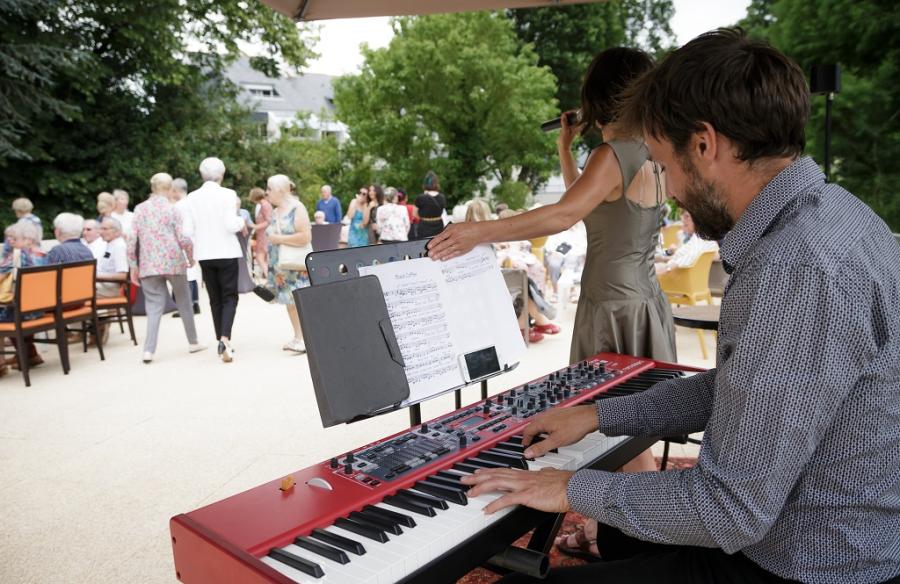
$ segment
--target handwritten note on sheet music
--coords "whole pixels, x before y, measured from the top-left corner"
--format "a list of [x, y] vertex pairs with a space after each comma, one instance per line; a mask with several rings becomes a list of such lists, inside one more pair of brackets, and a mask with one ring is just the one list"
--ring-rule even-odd
[[374, 274], [378, 277], [385, 295], [386, 304], [405, 363], [405, 369], [410, 388], [409, 402], [413, 403], [463, 385], [465, 381], [460, 366], [459, 357], [465, 353], [491, 346], [496, 346], [500, 367], [517, 363], [525, 348], [507, 290], [491, 246], [480, 246], [470, 253], [446, 262], [436, 262], [427, 257], [360, 268], [360, 275]]

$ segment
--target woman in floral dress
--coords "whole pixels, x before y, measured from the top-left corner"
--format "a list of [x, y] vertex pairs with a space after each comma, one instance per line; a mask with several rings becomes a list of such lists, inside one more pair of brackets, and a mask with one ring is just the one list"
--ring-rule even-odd
[[298, 312], [293, 297], [293, 290], [310, 285], [306, 268], [298, 264], [287, 267], [278, 263], [282, 246], [291, 246], [311, 250], [311, 230], [308, 212], [294, 194], [295, 185], [286, 175], [274, 175], [268, 179], [267, 186], [268, 199], [274, 208], [267, 233], [270, 244], [269, 257], [268, 284], [276, 293], [275, 302], [285, 305], [293, 327], [294, 337], [282, 347], [286, 350], [301, 354], [306, 352], [299, 320]]

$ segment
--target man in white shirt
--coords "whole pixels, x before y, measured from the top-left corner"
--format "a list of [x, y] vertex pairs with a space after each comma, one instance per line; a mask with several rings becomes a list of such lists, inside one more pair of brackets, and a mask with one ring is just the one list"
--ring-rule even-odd
[[[172, 183], [172, 188], [169, 194], [169, 201], [176, 206], [182, 216], [183, 225], [186, 220], [184, 216], [186, 207], [186, 198], [188, 191], [187, 183], [185, 179], [181, 178], [175, 178]], [[199, 295], [199, 288], [198, 283], [202, 276], [199, 263], [195, 263], [187, 268], [186, 274], [190, 289], [193, 308], [193, 312], [195, 315], [200, 313]], [[172, 316], [177, 319], [180, 316], [178, 312], [174, 312]]]
[[88, 219], [84, 221], [82, 233], [82, 243], [90, 249], [95, 259], [100, 260], [106, 250], [107, 244], [100, 236], [99, 225], [97, 221], [92, 219]]
[[718, 245], [715, 241], [711, 241], [702, 239], [696, 235], [694, 224], [689, 212], [683, 210], [682, 215], [683, 234], [688, 238], [685, 242], [675, 250], [672, 256], [663, 264], [659, 263], [655, 264], [657, 274], [668, 272], [678, 268], [688, 268], [694, 265], [702, 254], [709, 251], [718, 252]]
[[219, 341], [218, 352], [223, 362], [232, 362], [233, 356], [230, 342], [238, 299], [239, 262], [243, 255], [236, 233], [245, 228], [243, 219], [237, 214], [239, 200], [234, 190], [221, 187], [225, 172], [225, 164], [219, 158], [206, 158], [200, 165], [199, 170], [204, 183], [200, 188], [190, 193], [184, 201], [185, 233], [192, 238], [194, 246], [193, 253], [201, 266], [202, 276], [208, 292], [215, 331]]
[[122, 235], [128, 237], [131, 232], [131, 225], [133, 216], [133, 212], [128, 210], [129, 202], [129, 194], [125, 191], [121, 189], [116, 189], [112, 192], [115, 199], [115, 207], [109, 216], [118, 220], [121, 226]]
[[127, 280], [129, 269], [127, 258], [127, 245], [122, 235], [121, 225], [118, 220], [111, 217], [105, 217], [99, 227], [100, 237], [105, 244], [105, 250], [98, 260], [97, 273], [98, 280], [105, 280], [97, 282], [97, 296], [107, 298], [120, 296], [121, 285]]

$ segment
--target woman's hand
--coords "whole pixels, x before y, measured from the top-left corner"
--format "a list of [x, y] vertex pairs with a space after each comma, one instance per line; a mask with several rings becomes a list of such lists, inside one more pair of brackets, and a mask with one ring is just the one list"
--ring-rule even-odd
[[483, 241], [478, 232], [480, 227], [483, 223], [460, 223], [449, 225], [428, 243], [428, 256], [435, 260], [448, 260], [467, 253], [476, 245]]
[[140, 286], [139, 275], [139, 273], [137, 269], [131, 269], [130, 272], [130, 280], [132, 284], [136, 286]]
[[565, 112], [561, 115], [561, 127], [560, 132], [557, 138], [557, 145], [560, 150], [569, 151], [576, 137], [580, 132], [584, 125], [580, 123], [574, 125], [570, 125], [567, 120], [568, 113], [577, 113], [575, 109]]

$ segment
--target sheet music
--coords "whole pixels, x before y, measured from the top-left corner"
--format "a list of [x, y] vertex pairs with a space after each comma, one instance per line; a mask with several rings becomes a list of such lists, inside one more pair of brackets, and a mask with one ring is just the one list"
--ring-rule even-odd
[[374, 274], [378, 277], [385, 295], [385, 300], [403, 358], [410, 391], [408, 402], [416, 402], [466, 384], [458, 358], [465, 353], [491, 346], [496, 347], [500, 367], [517, 363], [525, 349], [507, 289], [491, 246], [479, 246], [466, 255], [444, 262], [437, 262], [429, 258], [420, 258], [359, 268], [360, 275]]
[[427, 258], [358, 268], [361, 276], [376, 273], [382, 286], [388, 311], [405, 365], [405, 371], [410, 389], [409, 402], [416, 402], [434, 395], [434, 387], [450, 388], [461, 384], [461, 375], [451, 336], [447, 313], [443, 298], [443, 279], [438, 264]]

